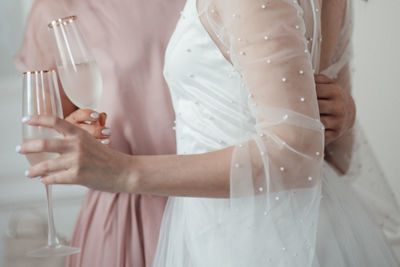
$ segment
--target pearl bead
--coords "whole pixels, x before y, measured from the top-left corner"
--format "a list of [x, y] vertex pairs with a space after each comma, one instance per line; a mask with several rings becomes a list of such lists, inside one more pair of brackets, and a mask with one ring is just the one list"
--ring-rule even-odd
[[298, 25], [295, 26], [296, 29], [300, 29], [300, 26]]
[[265, 135], [262, 133], [260, 133], [259, 136], [262, 137]]
[[268, 59], [266, 60], [267, 64], [270, 64], [272, 62], [270, 61], [272, 60]]
[[259, 187], [259, 191], [262, 192], [263, 191], [263, 187]]
[[235, 163], [235, 168], [239, 168], [240, 166], [240, 164], [239, 163]]
[[253, 96], [253, 94], [251, 92], [249, 95], [248, 93], [248, 98], [252, 98]]
[[281, 249], [284, 251], [286, 251], [286, 248], [284, 247]]
[[310, 181], [313, 179], [310, 175], [308, 178], [309, 182]]
[[317, 8], [316, 7], [315, 12], [319, 12], [319, 9]]
[[304, 74], [304, 71], [303, 70], [299, 70], [299, 74], [302, 75]]
[[282, 82], [286, 82], [287, 80], [284, 76], [282, 79]]
[[320, 152], [318, 152], [314, 153], [318, 156], [320, 155]]
[[260, 154], [262, 155], [260, 156], [262, 156], [266, 155], [265, 154], [264, 150], [263, 152], [262, 150]]
[[215, 13], [215, 10], [213, 9], [211, 9], [211, 13]]
[[174, 127], [171, 128], [175, 131], [176, 129], [175, 125]]
[[265, 9], [266, 7], [265, 3], [264, 5], [263, 3], [261, 6], [262, 9]]
[[270, 38], [267, 36], [268, 35], [264, 36], [264, 40], [268, 40]]
[[304, 51], [306, 54], [309, 53], [308, 49], [305, 49]]
[[245, 52], [244, 51], [240, 51], [240, 55], [245, 55]]
[[235, 13], [232, 15], [235, 19], [237, 16], [237, 14]]
[[285, 169], [282, 165], [280, 168], [281, 173], [282, 172], [286, 170]]
[[285, 114], [283, 117], [284, 121], [285, 120], [288, 118], [288, 114]]
[[276, 195], [275, 200], [279, 200], [280, 199], [278, 195], [277, 197]]
[[240, 36], [239, 38], [237, 38], [238, 41], [242, 41], [241, 40]]
[[240, 144], [237, 146], [242, 147], [243, 147], [243, 144]]
[[300, 99], [301, 102], [304, 102], [305, 100], [304, 96], [303, 98], [302, 96]]

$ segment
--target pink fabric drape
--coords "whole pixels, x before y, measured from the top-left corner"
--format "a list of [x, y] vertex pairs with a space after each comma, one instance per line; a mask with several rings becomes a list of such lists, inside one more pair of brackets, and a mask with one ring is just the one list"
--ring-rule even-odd
[[[175, 153], [175, 135], [172, 129], [174, 117], [170, 96], [162, 74], [165, 49], [179, 16], [179, 10], [184, 6], [184, 0], [154, 1], [124, 0], [113, 1], [87, 0], [36, 0], [29, 17], [22, 46], [14, 61], [19, 71], [54, 68], [55, 64], [53, 57], [47, 25], [52, 19], [73, 15], [78, 15], [83, 33], [100, 67], [104, 83], [104, 93], [98, 110], [108, 113], [107, 125], [112, 129], [112, 148], [130, 154], [138, 154], [142, 155]], [[69, 257], [67, 265], [71, 267], [85, 266], [110, 267], [132, 266], [136, 267], [151, 266], [158, 238], [159, 228], [167, 198], [141, 195], [105, 193], [91, 190], [84, 201], [71, 242], [73, 246], [82, 247], [82, 253]]]

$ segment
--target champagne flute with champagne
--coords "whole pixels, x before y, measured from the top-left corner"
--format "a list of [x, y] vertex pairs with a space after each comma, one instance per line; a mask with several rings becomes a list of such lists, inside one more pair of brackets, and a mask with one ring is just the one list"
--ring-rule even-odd
[[[53, 69], [48, 71], [36, 71], [23, 73], [23, 102], [22, 113], [25, 118], [34, 115], [52, 115], [63, 119], [63, 114], [60, 97], [56, 73]], [[60, 244], [56, 233], [53, 216], [51, 185], [45, 185], [47, 198], [48, 216], [48, 242], [47, 246], [28, 252], [28, 256], [37, 257], [64, 256], [79, 253], [80, 249]], [[33, 126], [23, 123], [22, 129], [24, 141], [31, 139], [58, 138], [62, 138], [62, 135], [53, 129], [37, 126]], [[57, 153], [46, 153], [31, 153], [26, 156], [31, 165], [35, 165], [41, 162], [58, 156]]]
[[63, 89], [68, 97], [78, 108], [97, 109], [102, 93], [102, 78], [99, 68], [84, 39], [79, 26], [77, 16], [69, 16], [69, 17], [53, 20], [48, 26], [52, 39], [54, 49], [57, 68]]

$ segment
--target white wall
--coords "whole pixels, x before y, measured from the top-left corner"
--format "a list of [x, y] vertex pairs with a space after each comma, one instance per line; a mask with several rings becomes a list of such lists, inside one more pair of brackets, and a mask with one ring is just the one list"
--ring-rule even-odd
[[399, 162], [400, 142], [400, 32], [400, 0], [371, 0], [367, 3], [357, 0], [353, 0], [355, 4], [354, 63], [354, 93], [358, 111], [358, 118], [362, 125], [382, 167], [390, 182], [399, 200], [400, 200], [400, 166]]

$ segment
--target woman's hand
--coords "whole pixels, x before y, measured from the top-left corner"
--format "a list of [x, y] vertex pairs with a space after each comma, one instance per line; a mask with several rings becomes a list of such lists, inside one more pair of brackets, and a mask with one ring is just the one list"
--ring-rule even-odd
[[78, 109], [70, 114], [65, 120], [85, 130], [98, 140], [105, 145], [110, 145], [111, 129], [105, 127], [106, 117], [106, 113], [97, 113], [96, 111], [88, 109]]
[[325, 127], [325, 143], [326, 145], [337, 139], [353, 126], [355, 118], [355, 114], [356, 110], [354, 101], [351, 95], [347, 93], [333, 80], [323, 75], [315, 75], [318, 101], [321, 121]]
[[[80, 184], [95, 189], [104, 191], [119, 192], [127, 190], [128, 186], [127, 177], [130, 176], [132, 158], [126, 155], [110, 149], [99, 142], [87, 132], [80, 128], [64, 120], [51, 116], [32, 116], [28, 119], [24, 119], [28, 125], [52, 128], [63, 134], [65, 138], [55, 139], [42, 139], [30, 140], [23, 143], [20, 148], [20, 153], [24, 154], [45, 152], [60, 153], [59, 157], [39, 163], [31, 167], [27, 173], [28, 178], [42, 177], [42, 182], [46, 184]], [[86, 120], [85, 116], [82, 120]]]

